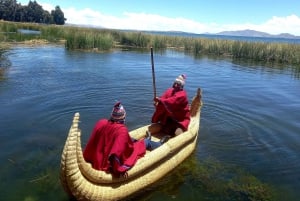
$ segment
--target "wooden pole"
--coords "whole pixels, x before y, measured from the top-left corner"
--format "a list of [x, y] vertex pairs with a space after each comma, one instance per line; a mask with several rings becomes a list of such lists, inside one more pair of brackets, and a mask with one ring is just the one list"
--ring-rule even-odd
[[151, 46], [151, 58], [152, 70], [152, 74], [153, 86], [154, 96], [154, 100], [156, 97], [156, 90], [155, 75], [154, 64], [153, 53], [153, 49]]

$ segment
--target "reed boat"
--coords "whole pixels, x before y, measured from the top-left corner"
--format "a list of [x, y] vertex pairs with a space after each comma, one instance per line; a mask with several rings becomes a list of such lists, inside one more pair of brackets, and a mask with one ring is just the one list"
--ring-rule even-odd
[[[172, 138], [161, 146], [153, 151], [147, 151], [145, 155], [137, 161], [137, 162], [128, 172], [127, 177], [115, 178], [112, 174], [97, 170], [92, 168], [91, 164], [84, 161], [81, 140], [81, 131], [79, 127], [79, 113], [75, 113], [63, 150], [61, 158], [60, 175], [61, 183], [66, 193], [71, 197], [77, 200], [98, 201], [122, 200], [130, 198], [141, 192], [152, 184], [160, 179], [174, 169], [188, 157], [194, 150], [196, 146], [200, 122], [200, 118], [201, 108], [203, 104], [201, 99], [202, 91], [198, 87], [196, 94], [193, 98], [190, 106], [191, 116], [191, 120], [187, 131], [177, 136]], [[151, 125], [147, 125], [130, 131], [130, 135], [136, 139], [140, 139], [144, 137], [147, 130], [150, 129]], [[160, 140], [162, 133], [156, 135], [152, 135], [152, 140]]]

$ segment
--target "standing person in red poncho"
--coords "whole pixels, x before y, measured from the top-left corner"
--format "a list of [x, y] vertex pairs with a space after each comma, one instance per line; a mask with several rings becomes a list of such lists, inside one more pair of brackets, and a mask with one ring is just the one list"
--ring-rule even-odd
[[126, 113], [124, 108], [120, 102], [117, 102], [114, 106], [109, 120], [105, 119], [102, 119], [97, 122], [93, 130], [89, 140], [84, 150], [83, 156], [86, 161], [91, 163], [93, 168], [104, 171], [113, 173], [116, 176], [124, 175], [131, 167], [133, 167], [137, 160], [145, 154], [146, 148], [144, 140], [138, 140], [133, 141], [129, 135], [127, 127], [125, 125], [125, 121]]
[[144, 156], [146, 149], [151, 150], [155, 149], [167, 141], [166, 139], [156, 142], [151, 140], [151, 134], [147, 131], [146, 137], [141, 140], [137, 140], [130, 137], [127, 127], [125, 126], [125, 122], [126, 112], [121, 102], [117, 102], [114, 106], [109, 120], [105, 119], [102, 119], [97, 122], [93, 130], [89, 140], [84, 150], [83, 155], [86, 161], [91, 163], [93, 168], [99, 170], [109, 172], [118, 177], [125, 175], [128, 170], [133, 167], [136, 162], [140, 157]]
[[157, 97], [154, 99], [155, 111], [152, 117], [153, 129], [149, 132], [157, 132], [162, 129], [163, 132], [171, 136], [175, 136], [180, 134], [187, 130], [190, 120], [190, 112], [187, 95], [186, 91], [183, 88], [185, 84], [186, 77], [184, 74], [178, 76], [175, 80], [172, 87], [166, 90], [161, 97]]

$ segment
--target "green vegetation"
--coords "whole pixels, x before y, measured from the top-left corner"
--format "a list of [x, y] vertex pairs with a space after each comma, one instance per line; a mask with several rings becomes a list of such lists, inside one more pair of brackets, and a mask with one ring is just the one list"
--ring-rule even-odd
[[[198, 197], [205, 197], [205, 194], [213, 200], [232, 201], [230, 200], [243, 201], [273, 201], [278, 200], [275, 189], [271, 186], [266, 183], [264, 183], [254, 176], [239, 168], [233, 165], [227, 165], [223, 164], [215, 159], [209, 158], [205, 160], [200, 162], [196, 160], [191, 160], [191, 158], [184, 163], [182, 163], [178, 168], [178, 172], [173, 173], [175, 180], [189, 180], [193, 187], [199, 189], [199, 194], [202, 196], [195, 196]], [[182, 174], [183, 172], [187, 172], [186, 176]]]
[[41, 5], [39, 5], [36, 1], [32, 1], [30, 0], [27, 6], [23, 6], [15, 0], [0, 0], [0, 19], [8, 21], [19, 22], [43, 23], [48, 24], [56, 24], [61, 25], [65, 24], [66, 19], [64, 18], [64, 14], [61, 10], [59, 6], [54, 7], [56, 9], [51, 11], [51, 13], [43, 9]]
[[[3, 175], [3, 182], [0, 183], [0, 188], [2, 188], [1, 196], [6, 200], [38, 201], [43, 200], [43, 201], [52, 200], [68, 200], [65, 193], [62, 188], [59, 177], [59, 169], [61, 150], [62, 148], [53, 142], [32, 139], [27, 145], [30, 147], [36, 147], [33, 149], [26, 149], [27, 156], [22, 158], [22, 153], [15, 154], [3, 161], [2, 169]], [[5, 188], [5, 186], [13, 184], [14, 188]], [[18, 193], [14, 192], [18, 189]]]
[[104, 32], [100, 32], [95, 30], [86, 30], [88, 29], [83, 30], [79, 28], [71, 28], [67, 31], [66, 31], [64, 37], [66, 41], [64, 46], [68, 49], [73, 49], [94, 50], [109, 50], [113, 47], [114, 41], [112, 34]]
[[[248, 59], [253, 61], [279, 63], [285, 64], [300, 65], [300, 44], [260, 42], [250, 42], [233, 40], [217, 39], [197, 38], [160, 35], [134, 31], [123, 31], [104, 29], [88, 28], [65, 26], [48, 25], [28, 23], [16, 23], [0, 21], [0, 41], [9, 42], [19, 42], [29, 40], [46, 40], [50, 42], [59, 42], [64, 41], [65, 47], [70, 50], [82, 50], [105, 51], [120, 47], [124, 47], [147, 48], [152, 47], [155, 49], [161, 49], [172, 48], [199, 56], [200, 55], [213, 55], [221, 57], [229, 57], [235, 59]], [[41, 32], [41, 34], [22, 34], [17, 31], [20, 29], [36, 30]]]

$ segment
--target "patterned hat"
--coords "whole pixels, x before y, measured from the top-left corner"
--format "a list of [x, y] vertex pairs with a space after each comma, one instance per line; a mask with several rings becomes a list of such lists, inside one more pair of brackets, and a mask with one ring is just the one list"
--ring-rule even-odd
[[112, 111], [111, 114], [111, 119], [115, 121], [117, 121], [124, 120], [126, 116], [126, 112], [123, 106], [119, 100], [114, 106]]
[[185, 84], [186, 76], [187, 75], [184, 74], [180, 75], [176, 78], [174, 82], [177, 83], [178, 83], [183, 87]]

